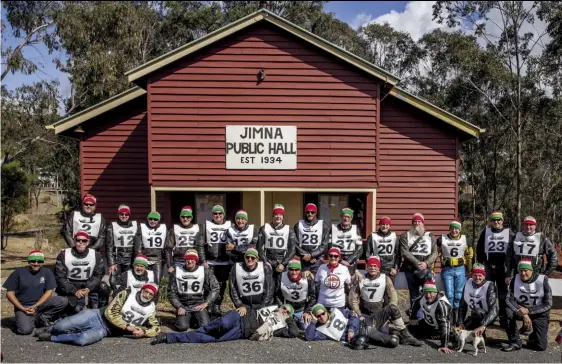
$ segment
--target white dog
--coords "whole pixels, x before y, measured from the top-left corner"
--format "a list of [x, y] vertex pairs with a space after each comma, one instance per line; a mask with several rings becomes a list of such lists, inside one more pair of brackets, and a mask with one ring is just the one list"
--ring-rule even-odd
[[477, 356], [478, 352], [478, 347], [481, 342], [484, 349], [484, 353], [487, 353], [485, 343], [484, 336], [476, 336], [473, 331], [465, 330], [459, 327], [453, 327], [452, 330], [457, 339], [458, 345], [458, 352], [462, 352], [464, 347], [465, 343], [472, 343], [475, 350], [474, 356]]

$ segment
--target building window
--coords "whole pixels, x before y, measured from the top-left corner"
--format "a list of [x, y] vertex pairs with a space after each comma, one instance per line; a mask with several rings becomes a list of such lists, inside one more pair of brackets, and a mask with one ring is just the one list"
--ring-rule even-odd
[[362, 238], [365, 239], [368, 232], [366, 230], [366, 213], [365, 213], [367, 197], [367, 193], [333, 194], [328, 193], [326, 194], [317, 194], [317, 201], [308, 201], [307, 198], [309, 194], [305, 194], [305, 203], [312, 202], [317, 204], [319, 212], [318, 218], [330, 223], [331, 224], [337, 224], [341, 221], [340, 212], [344, 207], [350, 207], [354, 212], [354, 216], [352, 223], [358, 226], [361, 233]]
[[[196, 214], [197, 224], [204, 224], [206, 220], [211, 221], [212, 219], [212, 210], [213, 206], [218, 205], [222, 205], [227, 212], [226, 199], [226, 194], [195, 194], [195, 200], [197, 212]], [[226, 215], [225, 218], [226, 221]]]

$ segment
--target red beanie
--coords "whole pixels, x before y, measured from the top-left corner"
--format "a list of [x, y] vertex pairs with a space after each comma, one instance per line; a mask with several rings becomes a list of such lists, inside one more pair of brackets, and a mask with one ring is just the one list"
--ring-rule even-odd
[[381, 266], [381, 262], [379, 257], [377, 256], [372, 256], [367, 259], [367, 265], [376, 265], [380, 270]]
[[308, 203], [305, 207], [304, 211], [306, 212], [311, 211], [317, 213], [317, 207], [316, 205], [312, 203]]
[[328, 255], [332, 254], [336, 254], [340, 256], [341, 258], [341, 253], [340, 249], [336, 247], [333, 247], [328, 250]]
[[532, 225], [537, 225], [535, 217], [529, 216], [524, 218], [523, 224]]
[[118, 213], [125, 213], [130, 215], [131, 213], [130, 207], [124, 204], [121, 204], [118, 208]]
[[485, 267], [484, 265], [477, 263], [476, 262], [473, 266], [472, 272], [473, 274], [476, 273], [481, 274], [485, 276], [486, 276], [486, 272]]
[[389, 217], [385, 216], [383, 217], [379, 220], [379, 225], [386, 224], [391, 225], [391, 219]]
[[75, 239], [81, 237], [89, 240], [90, 238], [89, 234], [85, 231], [78, 231], [74, 236]]
[[412, 218], [412, 221], [422, 221], [420, 222], [424, 223], [424, 218], [422, 214], [420, 213], [415, 213]]
[[96, 205], [96, 199], [93, 195], [89, 194], [86, 194], [84, 197], [82, 202], [83, 204], [87, 203], [91, 203], [95, 205]]
[[142, 286], [141, 290], [144, 289], [150, 290], [153, 294], [155, 296], [157, 295], [158, 291], [158, 287], [156, 284], [152, 283], [147, 283]]

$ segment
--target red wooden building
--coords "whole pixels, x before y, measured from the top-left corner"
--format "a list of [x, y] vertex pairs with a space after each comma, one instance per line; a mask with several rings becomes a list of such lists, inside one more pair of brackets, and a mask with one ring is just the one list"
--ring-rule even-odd
[[[210, 216], [210, 207], [218, 201], [224, 204], [231, 220], [238, 208], [249, 211], [250, 223], [261, 224], [269, 219], [273, 203], [285, 204], [287, 222], [294, 223], [301, 218], [304, 205], [309, 202], [318, 203], [321, 219], [336, 220], [341, 207], [348, 205], [356, 211], [356, 220], [366, 234], [376, 228], [376, 220], [385, 214], [393, 219], [393, 230], [401, 232], [407, 229], [413, 212], [424, 213], [427, 228], [435, 233], [446, 231], [448, 224], [457, 214], [460, 142], [469, 138], [477, 137], [483, 130], [395, 86], [398, 80], [395, 76], [265, 10], [261, 10], [126, 73], [135, 86], [129, 90], [50, 126], [55, 132], [80, 136], [81, 183], [82, 193], [90, 192], [98, 198], [98, 210], [110, 219], [116, 218], [117, 205], [125, 203], [131, 206], [133, 218], [143, 219], [151, 209], [159, 209], [165, 222], [172, 223], [184, 205], [193, 205], [199, 222]], [[286, 139], [282, 141], [296, 147], [296, 166], [280, 163], [254, 169], [227, 163], [226, 143], [235, 136], [227, 134], [227, 128], [236, 126], [296, 127], [296, 140]], [[250, 154], [238, 153], [231, 157], [242, 158]], [[280, 153], [287, 161], [292, 155]]]

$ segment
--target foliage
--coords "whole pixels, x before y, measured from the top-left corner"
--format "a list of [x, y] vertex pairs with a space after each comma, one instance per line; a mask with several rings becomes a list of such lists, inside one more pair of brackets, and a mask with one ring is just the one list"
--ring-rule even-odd
[[1, 234], [2, 238], [8, 232], [10, 232], [13, 226], [15, 216], [20, 213], [25, 212], [28, 206], [28, 192], [30, 180], [28, 175], [21, 167], [19, 161], [14, 161], [9, 163], [4, 164], [1, 168]]

